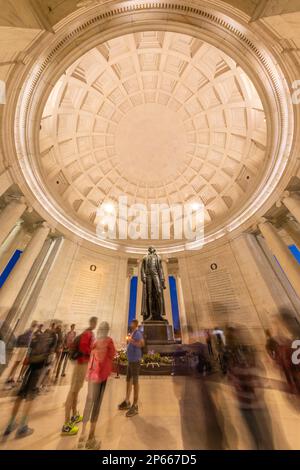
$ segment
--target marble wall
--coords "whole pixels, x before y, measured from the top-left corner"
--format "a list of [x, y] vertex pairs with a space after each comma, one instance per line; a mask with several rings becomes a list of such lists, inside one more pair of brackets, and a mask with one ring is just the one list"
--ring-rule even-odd
[[[300, 301], [292, 290], [283, 273], [276, 270], [276, 263], [272, 266], [272, 254], [270, 260], [254, 235], [244, 234], [229, 242], [225, 243], [213, 249], [208, 249], [178, 257], [177, 283], [182, 335], [185, 342], [192, 342], [202, 340], [201, 334], [206, 328], [223, 327], [227, 324], [239, 325], [246, 331], [250, 341], [262, 346], [265, 341], [264, 329], [269, 328], [284, 310], [296, 318], [300, 309]], [[119, 346], [123, 345], [127, 328], [129, 295], [128, 259], [117, 254], [107, 255], [82, 247], [69, 240], [64, 240], [39, 295], [28, 323], [34, 319], [44, 322], [54, 319], [60, 319], [66, 324], [76, 323], [78, 332], [85, 328], [90, 317], [94, 315], [110, 323], [112, 335]], [[91, 266], [95, 266], [97, 270], [91, 270]]]
[[227, 324], [240, 325], [247, 330], [250, 341], [262, 346], [265, 340], [264, 329], [270, 327], [275, 316], [279, 316], [280, 312], [287, 311], [296, 317], [300, 308], [299, 304], [283, 284], [285, 280], [280, 280], [253, 235], [245, 234], [213, 250], [208, 250], [178, 259], [183, 290], [189, 340], [194, 341], [198, 339], [201, 330], [218, 326], [223, 327]]
[[[129, 280], [127, 276], [127, 259], [116, 256], [108, 256], [83, 248], [69, 240], [64, 240], [62, 247], [41, 291], [31, 318], [44, 322], [53, 319], [60, 319], [66, 324], [76, 323], [76, 330], [80, 331], [87, 327], [89, 318], [96, 315], [100, 321], [108, 321], [111, 326], [111, 334], [118, 344], [124, 342], [127, 327]], [[96, 266], [96, 271], [91, 270], [91, 266]]]

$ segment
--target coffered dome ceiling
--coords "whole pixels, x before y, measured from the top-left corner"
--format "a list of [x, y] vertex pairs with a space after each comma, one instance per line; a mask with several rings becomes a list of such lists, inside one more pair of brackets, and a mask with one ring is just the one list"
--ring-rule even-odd
[[211, 45], [193, 37], [177, 33], [153, 31], [126, 35], [107, 42], [91, 50], [72, 65], [59, 80], [53, 89], [43, 113], [40, 134], [40, 168], [45, 184], [62, 207], [81, 225], [94, 230], [97, 207], [104, 201], [116, 201], [120, 195], [126, 195], [129, 203], [181, 203], [200, 199], [205, 205], [205, 220], [207, 229], [220, 226], [241, 210], [262, 180], [267, 161], [266, 154], [267, 138], [265, 116], [261, 101], [252, 83], [241, 67], [227, 55]]

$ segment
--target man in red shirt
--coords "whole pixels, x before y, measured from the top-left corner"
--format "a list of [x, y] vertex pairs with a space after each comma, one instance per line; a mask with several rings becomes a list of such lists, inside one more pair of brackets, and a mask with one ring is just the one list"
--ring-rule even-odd
[[70, 388], [65, 405], [65, 423], [62, 429], [62, 435], [76, 435], [78, 431], [76, 424], [82, 421], [82, 417], [78, 412], [77, 405], [79, 393], [84, 384], [91, 352], [95, 340], [93, 332], [97, 325], [98, 320], [97, 317], [91, 317], [89, 324], [89, 328], [84, 331], [80, 336], [78, 350], [79, 354], [74, 366]]

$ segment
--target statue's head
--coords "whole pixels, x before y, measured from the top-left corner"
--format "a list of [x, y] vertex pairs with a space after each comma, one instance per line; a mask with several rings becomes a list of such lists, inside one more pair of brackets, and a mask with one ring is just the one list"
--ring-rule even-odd
[[156, 249], [152, 246], [151, 245], [148, 249], [149, 254], [154, 254], [156, 251]]

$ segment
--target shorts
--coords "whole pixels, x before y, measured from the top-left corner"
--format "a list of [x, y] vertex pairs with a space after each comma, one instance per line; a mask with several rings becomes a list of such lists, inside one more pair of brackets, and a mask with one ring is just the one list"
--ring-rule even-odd
[[74, 365], [72, 377], [71, 381], [70, 392], [75, 393], [79, 393], [84, 384], [87, 372], [88, 367], [88, 363], [79, 364], [77, 363]]
[[127, 376], [126, 380], [128, 381], [132, 381], [135, 386], [138, 382], [140, 371], [140, 361], [136, 362], [129, 362], [127, 368]]
[[40, 363], [30, 364], [28, 368], [24, 378], [20, 389], [18, 393], [18, 396], [25, 399], [34, 399], [38, 392], [38, 386], [40, 377], [44, 369], [44, 362]]

